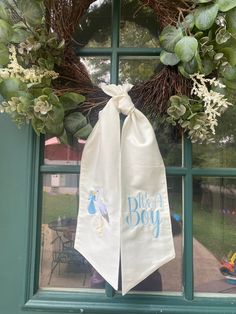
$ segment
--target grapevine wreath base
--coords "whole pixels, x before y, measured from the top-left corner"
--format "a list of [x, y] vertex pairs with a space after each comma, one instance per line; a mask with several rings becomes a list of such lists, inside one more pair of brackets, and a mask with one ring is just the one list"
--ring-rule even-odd
[[[91, 126], [96, 122], [98, 112], [102, 109], [109, 99], [98, 86], [94, 85], [85, 66], [75, 52], [76, 46], [73, 36], [90, 6], [96, 0], [52, 0], [36, 1], [22, 0], [11, 2], [7, 1], [0, 6], [0, 23], [4, 29], [0, 37], [0, 49], [2, 53], [0, 60], [0, 93], [2, 97], [0, 111], [8, 113], [18, 125], [30, 121], [37, 134], [44, 133], [57, 136], [63, 141], [67, 141], [69, 135], [85, 139], [91, 131]], [[219, 0], [142, 0], [134, 2], [138, 10], [146, 6], [154, 12], [161, 31], [160, 40], [162, 51], [160, 58], [162, 66], [156, 74], [148, 80], [135, 84], [129, 93], [136, 107], [153, 121], [158, 117], [162, 117], [177, 129], [186, 132], [193, 142], [213, 141], [216, 126], [221, 115], [231, 104], [229, 95], [236, 87], [236, 27], [234, 21], [236, 17], [236, 4], [234, 0], [223, 1]], [[105, 1], [101, 6], [111, 5]]]

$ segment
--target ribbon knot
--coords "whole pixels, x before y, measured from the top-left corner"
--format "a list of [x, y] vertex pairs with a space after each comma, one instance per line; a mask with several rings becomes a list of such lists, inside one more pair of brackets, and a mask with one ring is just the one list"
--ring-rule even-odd
[[132, 88], [131, 84], [118, 85], [110, 84], [112, 85], [101, 84], [102, 89], [107, 95], [111, 96], [114, 101], [114, 103], [116, 106], [117, 110], [121, 113], [125, 115], [128, 115], [135, 111], [135, 107], [129, 95], [128, 96], [128, 91]]

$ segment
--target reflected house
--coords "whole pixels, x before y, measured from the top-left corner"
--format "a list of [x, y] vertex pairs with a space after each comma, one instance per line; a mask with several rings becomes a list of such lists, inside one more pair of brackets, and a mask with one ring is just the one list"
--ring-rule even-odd
[[[44, 164], [48, 165], [57, 166], [75, 166], [80, 165], [81, 158], [84, 145], [85, 141], [80, 139], [78, 142], [73, 143], [73, 146], [67, 145], [60, 142], [58, 138], [55, 137], [47, 139], [45, 142], [44, 157]], [[44, 177], [44, 192], [58, 193], [60, 192], [70, 194], [74, 194], [77, 190], [78, 186], [78, 182], [77, 178], [73, 175], [67, 174], [68, 175], [54, 173], [52, 174], [46, 174]]]

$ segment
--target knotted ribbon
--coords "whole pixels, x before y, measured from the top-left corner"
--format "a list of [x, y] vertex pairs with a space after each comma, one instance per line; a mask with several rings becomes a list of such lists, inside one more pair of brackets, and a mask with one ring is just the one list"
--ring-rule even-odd
[[[80, 185], [80, 197], [78, 218], [75, 242], [75, 247], [114, 289], [118, 289], [119, 264], [121, 264], [122, 284], [122, 295], [126, 293], [160, 267], [175, 257], [166, 182], [165, 168], [152, 127], [147, 119], [133, 104], [128, 92], [132, 86], [128, 84], [122, 86], [110, 85], [103, 85], [102, 88], [105, 93], [112, 97], [104, 108], [99, 114], [99, 119], [85, 145], [81, 162]], [[121, 131], [120, 122], [120, 112], [127, 116]]]

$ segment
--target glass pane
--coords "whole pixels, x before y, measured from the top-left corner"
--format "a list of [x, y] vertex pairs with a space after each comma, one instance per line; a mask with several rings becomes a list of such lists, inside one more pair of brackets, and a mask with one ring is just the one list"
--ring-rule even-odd
[[177, 133], [175, 128], [166, 123], [161, 123], [158, 121], [153, 125], [155, 132], [160, 151], [164, 161], [166, 167], [167, 166], [182, 166], [182, 139], [181, 135]]
[[79, 194], [78, 189], [79, 175], [73, 174], [44, 174], [43, 179], [42, 219], [41, 234], [40, 278], [40, 288], [99, 288], [101, 279], [94, 275], [94, 271], [90, 264], [86, 261], [84, 257], [74, 249], [74, 241], [76, 226]]
[[230, 167], [235, 168], [236, 166], [236, 112], [236, 107], [233, 106], [224, 113], [220, 119], [218, 127], [216, 129], [216, 142], [213, 144], [193, 144], [193, 167]]
[[182, 292], [182, 178], [178, 177], [168, 177], [168, 191], [171, 214], [172, 228], [173, 233], [176, 256], [173, 260], [163, 266], [135, 287], [132, 291], [149, 291]]
[[86, 67], [90, 75], [90, 77], [95, 85], [99, 85], [99, 83], [104, 83], [102, 82], [109, 83], [110, 83], [110, 59], [103, 57], [82, 57], [84, 58], [79, 58]]
[[51, 165], [80, 165], [81, 158], [83, 149], [85, 142], [86, 141], [80, 140], [77, 142], [75, 139], [72, 145], [61, 144], [58, 138], [54, 137], [53, 138], [47, 137], [44, 143], [44, 164]]
[[235, 256], [232, 255], [236, 252], [236, 180], [231, 178], [214, 178], [200, 177], [194, 179], [193, 184], [194, 188], [193, 211], [193, 227], [194, 271], [195, 292], [226, 293], [236, 293], [236, 271]]
[[141, 56], [142, 57], [125, 57], [120, 58], [119, 69], [119, 82], [120, 84], [127, 83], [135, 84], [142, 81], [149, 79], [156, 73], [158, 65], [160, 64], [160, 61], [158, 57], [154, 58]]
[[146, 6], [142, 6], [139, 1], [133, 1], [121, 0], [121, 11], [120, 34], [120, 47], [140, 47], [155, 48], [159, 47], [158, 32], [158, 25], [156, 16], [152, 10]]
[[95, 48], [102, 47], [111, 47], [111, 0], [98, 0], [91, 4], [87, 12], [83, 17], [80, 22], [73, 36], [76, 43], [79, 47]]

